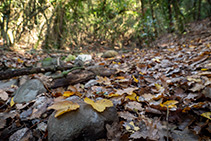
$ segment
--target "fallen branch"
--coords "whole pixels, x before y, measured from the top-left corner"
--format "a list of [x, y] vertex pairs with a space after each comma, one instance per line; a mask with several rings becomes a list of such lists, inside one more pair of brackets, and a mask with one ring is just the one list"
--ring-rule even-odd
[[0, 72], [0, 80], [8, 79], [18, 76], [31, 74], [38, 73], [53, 72], [55, 72], [59, 70], [66, 70], [74, 68], [74, 66], [70, 65], [66, 66], [56, 66], [42, 67], [28, 68], [18, 69], [3, 71], [5, 72]]
[[74, 84], [86, 82], [90, 80], [91, 79], [95, 78], [97, 75], [102, 76], [109, 76], [115, 74], [116, 70], [112, 69], [105, 68], [101, 66], [92, 66], [88, 67], [84, 70], [77, 70], [73, 71], [70, 73], [69, 74], [66, 78], [55, 79], [52, 86], [49, 88], [54, 88], [66, 86], [70, 85], [74, 85]]

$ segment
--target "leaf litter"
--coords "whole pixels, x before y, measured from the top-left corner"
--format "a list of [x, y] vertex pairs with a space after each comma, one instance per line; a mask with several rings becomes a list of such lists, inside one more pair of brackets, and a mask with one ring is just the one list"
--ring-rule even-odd
[[[12, 85], [5, 88], [0, 88], [0, 138], [4, 140], [13, 139], [20, 134], [19, 138], [23, 139], [22, 134], [26, 134], [25, 140], [33, 138], [39, 140], [47, 140], [47, 131], [46, 126], [48, 118], [52, 113], [52, 109], [56, 110], [55, 118], [67, 112], [77, 110], [81, 106], [76, 102], [72, 102], [65, 99], [77, 96], [93, 107], [97, 112], [103, 112], [108, 107], [115, 106], [118, 112], [119, 122], [112, 125], [106, 125], [107, 133], [107, 139], [113, 140], [117, 139], [122, 140], [165, 140], [168, 138], [170, 140], [207, 140], [211, 138], [211, 63], [210, 58], [211, 52], [210, 37], [202, 37], [199, 32], [193, 36], [190, 34], [176, 39], [172, 38], [158, 41], [156, 48], [140, 49], [134, 49], [127, 53], [121, 54], [120, 52], [115, 58], [107, 58], [93, 57], [93, 63], [111, 68], [116, 69], [116, 73], [111, 76], [98, 76], [87, 84], [80, 83], [66, 87], [51, 89], [43, 95], [37, 96], [37, 99], [27, 103], [18, 104], [14, 103], [12, 93], [16, 90], [19, 85]], [[35, 56], [28, 54], [25, 56], [15, 53], [9, 53], [0, 59], [1, 62], [5, 62], [6, 67], [11, 68], [24, 68], [25, 66], [40, 65], [38, 62], [50, 56], [44, 54]], [[28, 79], [35, 77], [39, 78], [44, 82], [50, 79], [43, 74], [35, 74], [33, 75], [28, 75]], [[165, 47], [162, 45], [165, 40], [169, 44]], [[72, 63], [71, 60], [65, 63]], [[57, 55], [63, 56], [60, 54], [54, 54]], [[20, 80], [23, 76], [18, 78]]]

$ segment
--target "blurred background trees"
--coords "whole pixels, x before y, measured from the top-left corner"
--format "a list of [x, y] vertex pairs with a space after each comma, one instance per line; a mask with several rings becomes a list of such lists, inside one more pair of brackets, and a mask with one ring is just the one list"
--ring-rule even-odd
[[44, 0], [0, 0], [0, 25], [1, 31], [0, 35], [1, 43], [5, 46], [19, 45], [20, 46], [29, 46], [35, 49], [62, 49], [67, 48], [71, 49], [85, 46], [100, 45], [104, 45], [110, 47], [136, 46], [139, 47], [147, 46], [151, 41], [158, 37], [167, 33], [176, 33], [181, 34], [187, 31], [186, 23], [206, 18], [211, 16], [211, 0], [123, 0]]

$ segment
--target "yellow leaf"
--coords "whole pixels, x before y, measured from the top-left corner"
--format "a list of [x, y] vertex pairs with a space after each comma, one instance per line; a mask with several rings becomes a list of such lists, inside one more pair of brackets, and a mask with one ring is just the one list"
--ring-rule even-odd
[[144, 73], [140, 72], [139, 73], [140, 75], [144, 75]]
[[68, 97], [75, 94], [75, 92], [67, 91], [66, 90], [63, 94], [64, 97]]
[[160, 90], [164, 88], [160, 85], [156, 83], [157, 84], [154, 84], [157, 89]]
[[24, 61], [19, 58], [17, 60], [18, 63], [23, 63]]
[[125, 124], [125, 126], [126, 130], [131, 132], [136, 131], [138, 131], [140, 129], [137, 125], [136, 127], [133, 121], [130, 122]]
[[125, 79], [125, 77], [123, 76], [120, 76], [116, 77], [116, 79]]
[[207, 71], [209, 69], [205, 68], [200, 69], [203, 71]]
[[204, 113], [203, 113], [200, 115], [211, 120], [211, 112], [206, 112]]
[[113, 105], [112, 101], [111, 101], [107, 99], [101, 99], [95, 102], [92, 100], [86, 97], [85, 99], [84, 97], [84, 102], [91, 105], [93, 108], [99, 112], [103, 112], [106, 108], [107, 107], [112, 107]]
[[170, 100], [165, 102], [162, 104], [161, 102], [160, 106], [163, 107], [176, 108], [178, 106], [174, 105], [178, 103], [178, 101], [174, 100]]
[[124, 98], [129, 99], [135, 101], [136, 101], [136, 95], [137, 97], [136, 93], [133, 92], [132, 95], [129, 95]]
[[14, 97], [12, 97], [10, 103], [11, 108], [13, 105], [14, 107], [15, 102], [14, 101]]
[[57, 117], [67, 112], [75, 110], [79, 108], [81, 106], [79, 104], [75, 103], [74, 103], [71, 101], [61, 101], [56, 103], [55, 103], [51, 106], [47, 108], [50, 109], [55, 109], [56, 111], [55, 117]]
[[137, 80], [133, 74], [132, 76], [133, 78], [136, 83], [140, 82], [138, 80], [138, 78]]
[[107, 95], [104, 96], [109, 97], [114, 97], [121, 96], [119, 94], [115, 93], [111, 93]]
[[114, 64], [116, 64], [116, 62], [114, 61], [111, 62]]

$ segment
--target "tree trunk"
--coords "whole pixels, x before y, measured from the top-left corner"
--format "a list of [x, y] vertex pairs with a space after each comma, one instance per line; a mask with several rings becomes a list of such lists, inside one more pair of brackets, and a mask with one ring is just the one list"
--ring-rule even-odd
[[180, 10], [178, 5], [178, 1], [174, 0], [172, 2], [174, 8], [176, 21], [177, 21], [177, 26], [180, 33], [182, 33], [184, 30], [184, 26], [182, 16], [183, 18], [183, 16]]
[[[157, 36], [157, 28], [155, 22], [155, 17], [153, 8], [153, 4], [152, 0], [149, 0], [150, 5], [150, 9], [153, 22], [154, 30], [155, 36]], [[152, 37], [153, 37], [153, 36], [152, 35]]]
[[197, 20], [200, 20], [201, 10], [201, 0], [198, 0], [198, 9], [197, 16]]
[[144, 10], [144, 0], [141, 0], [141, 6], [142, 16], [143, 20], [145, 15], [143, 14], [145, 13]]
[[172, 7], [171, 9], [172, 4], [172, 0], [168, 0], [168, 8], [167, 6], [168, 10], [168, 17], [169, 23], [168, 32], [171, 33], [173, 32], [173, 25], [172, 12]]

